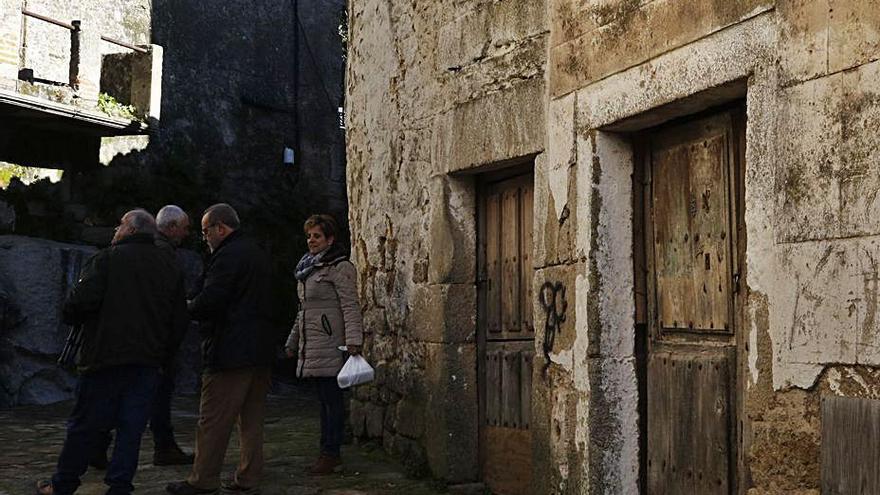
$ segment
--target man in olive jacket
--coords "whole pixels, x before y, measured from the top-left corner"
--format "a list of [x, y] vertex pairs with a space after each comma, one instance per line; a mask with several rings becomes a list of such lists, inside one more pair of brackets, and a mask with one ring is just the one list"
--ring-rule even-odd
[[110, 247], [97, 253], [85, 265], [80, 279], [63, 306], [63, 319], [68, 324], [83, 325], [83, 343], [77, 359], [77, 367], [81, 374], [76, 391], [76, 403], [68, 422], [66, 438], [51, 483], [43, 482], [37, 487], [42, 494], [68, 495], [75, 492], [87, 467], [89, 456], [97, 446], [101, 433], [114, 429], [117, 433], [113, 454], [105, 478], [109, 494], [129, 494], [133, 489], [132, 480], [137, 468], [140, 443], [148, 419], [162, 364], [168, 360], [171, 349], [175, 349], [188, 324], [182, 275], [173, 258], [154, 244], [156, 225], [152, 216], [144, 210], [131, 210], [123, 216]]
[[206, 266], [203, 289], [188, 305], [190, 316], [199, 322], [203, 340], [203, 357], [205, 372], [203, 376], [195, 458], [192, 471], [187, 480], [170, 484], [165, 489], [172, 494], [190, 494], [215, 493], [220, 486], [221, 469], [231, 431], [238, 421], [240, 437], [240, 461], [232, 482], [223, 488], [229, 491], [247, 493], [255, 492], [261, 479], [263, 466], [263, 430], [265, 401], [270, 383], [270, 365], [274, 358], [272, 317], [271, 266], [268, 256], [252, 241], [241, 234], [239, 217], [233, 208], [226, 204], [216, 204], [206, 210], [201, 221], [202, 234], [212, 254]]

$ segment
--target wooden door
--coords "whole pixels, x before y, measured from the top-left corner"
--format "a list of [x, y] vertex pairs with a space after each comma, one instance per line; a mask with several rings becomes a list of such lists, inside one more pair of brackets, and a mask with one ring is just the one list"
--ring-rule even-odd
[[532, 367], [534, 355], [534, 328], [532, 314], [533, 293], [532, 284], [532, 255], [533, 174], [528, 174], [486, 183], [481, 187], [479, 225], [479, 296], [478, 341], [480, 345], [480, 450], [481, 470], [485, 483], [494, 493], [508, 495], [530, 493], [531, 475], [531, 435], [530, 428]]
[[728, 494], [737, 492], [737, 409], [737, 297], [740, 268], [740, 229], [739, 172], [743, 157], [741, 112], [731, 111], [665, 127], [647, 135], [642, 151], [645, 276], [644, 304], [637, 304], [637, 317], [647, 326], [645, 407], [646, 453], [643, 457], [647, 494]]

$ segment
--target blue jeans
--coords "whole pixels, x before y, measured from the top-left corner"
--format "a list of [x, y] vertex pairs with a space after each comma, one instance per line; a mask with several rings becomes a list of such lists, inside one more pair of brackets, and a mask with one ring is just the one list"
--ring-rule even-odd
[[321, 437], [320, 441], [321, 453], [330, 456], [336, 457], [340, 456], [344, 433], [345, 419], [345, 409], [342, 389], [338, 385], [336, 377], [315, 377], [321, 410], [320, 415]]
[[[149, 426], [153, 436], [154, 450], [159, 450], [171, 448], [176, 445], [173, 433], [173, 427], [171, 421], [171, 405], [175, 384], [174, 369], [168, 368], [160, 375], [154, 399], [152, 412], [149, 421]], [[93, 455], [101, 456], [105, 455], [112, 441], [112, 436], [110, 430], [102, 433]]]
[[87, 470], [89, 456], [95, 451], [104, 433], [116, 429], [115, 445], [104, 481], [109, 487], [107, 495], [130, 494], [134, 488], [132, 481], [137, 469], [141, 439], [150, 413], [159, 378], [158, 368], [124, 364], [81, 375], [76, 386], [76, 402], [67, 424], [67, 434], [52, 481], [55, 495], [72, 495], [80, 484], [80, 478]]
[[171, 421], [171, 403], [175, 385], [175, 374], [170, 367], [160, 376], [156, 394], [154, 398], [152, 413], [150, 417], [149, 424], [151, 429], [156, 450], [171, 448], [175, 443]]

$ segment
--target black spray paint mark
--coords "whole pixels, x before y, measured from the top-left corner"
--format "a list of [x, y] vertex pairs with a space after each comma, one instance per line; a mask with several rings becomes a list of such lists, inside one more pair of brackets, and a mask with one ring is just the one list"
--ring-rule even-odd
[[566, 290], [564, 285], [560, 282], [553, 283], [548, 281], [544, 283], [538, 295], [540, 304], [545, 313], [545, 334], [543, 344], [543, 349], [545, 360], [542, 370], [542, 374], [546, 379], [546, 373], [550, 365], [550, 353], [554, 347], [556, 335], [565, 319], [565, 313], [567, 309]]

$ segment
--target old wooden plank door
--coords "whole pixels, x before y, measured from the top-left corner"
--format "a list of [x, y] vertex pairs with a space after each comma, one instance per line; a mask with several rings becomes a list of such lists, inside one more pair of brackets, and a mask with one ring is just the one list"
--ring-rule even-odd
[[480, 457], [483, 480], [495, 494], [510, 495], [530, 493], [532, 467], [530, 420], [532, 387], [531, 383], [534, 352], [534, 328], [532, 314], [533, 295], [532, 282], [533, 271], [532, 256], [533, 175], [530, 173], [484, 183], [480, 189], [479, 242], [478, 326], [480, 389]]
[[645, 424], [645, 486], [649, 494], [737, 494], [738, 399], [737, 386], [737, 296], [741, 262], [739, 243], [741, 232], [740, 170], [743, 158], [742, 112], [737, 109], [663, 127], [645, 135], [640, 157], [644, 223], [643, 238], [644, 271], [644, 291], [635, 290], [645, 300], [637, 305], [637, 316], [647, 328]]

